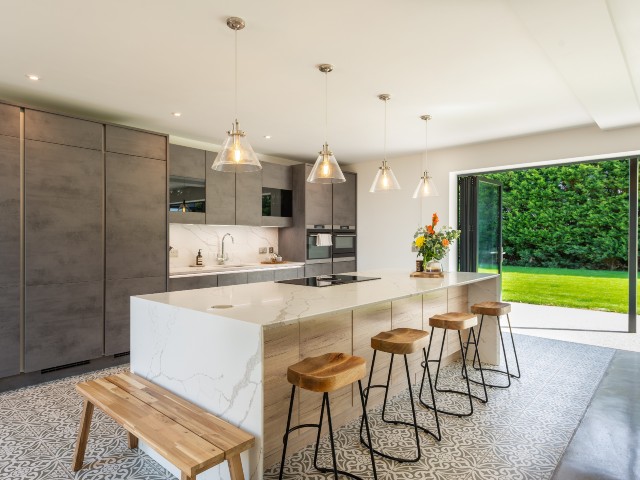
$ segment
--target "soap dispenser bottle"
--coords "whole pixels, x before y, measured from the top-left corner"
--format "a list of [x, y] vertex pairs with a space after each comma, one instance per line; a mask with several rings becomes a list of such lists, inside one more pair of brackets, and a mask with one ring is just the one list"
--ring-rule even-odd
[[196, 266], [203, 266], [203, 257], [201, 253], [201, 249], [200, 248], [196, 257]]

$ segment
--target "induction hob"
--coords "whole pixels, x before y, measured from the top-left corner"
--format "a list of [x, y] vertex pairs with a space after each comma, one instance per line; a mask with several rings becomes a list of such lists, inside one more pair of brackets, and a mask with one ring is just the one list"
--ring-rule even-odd
[[320, 275], [322, 276], [300, 278], [294, 279], [277, 281], [276, 283], [283, 283], [314, 287], [325, 287], [360, 282], [380, 279], [380, 277], [371, 277], [348, 275]]

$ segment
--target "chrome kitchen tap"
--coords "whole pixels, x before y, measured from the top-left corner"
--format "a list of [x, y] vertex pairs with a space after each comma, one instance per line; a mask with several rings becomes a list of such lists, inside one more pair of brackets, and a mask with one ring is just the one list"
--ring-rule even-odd
[[234, 238], [230, 233], [226, 233], [223, 237], [222, 239], [221, 246], [221, 252], [218, 256], [217, 258], [218, 264], [222, 265], [229, 259], [228, 254], [225, 254], [225, 240], [228, 235], [231, 239], [233, 245], [235, 243]]

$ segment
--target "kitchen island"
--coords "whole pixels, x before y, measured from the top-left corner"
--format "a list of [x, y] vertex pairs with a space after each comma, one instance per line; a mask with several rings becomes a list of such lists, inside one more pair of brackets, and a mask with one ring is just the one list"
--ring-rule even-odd
[[[271, 282], [165, 293], [133, 297], [131, 303], [131, 370], [255, 435], [257, 445], [243, 456], [244, 471], [248, 478], [261, 480], [263, 470], [279, 461], [291, 387], [286, 380], [286, 367], [305, 357], [336, 351], [371, 358], [370, 337], [382, 331], [400, 327], [427, 329], [430, 315], [450, 311], [468, 311], [469, 305], [480, 301], [499, 300], [501, 278], [497, 275], [470, 273], [446, 273], [443, 279], [410, 278], [408, 271], [382, 270], [357, 274], [381, 278], [365, 282], [319, 288]], [[359, 415], [359, 394], [349, 386], [332, 393], [332, 414], [336, 425], [344, 424]], [[322, 396], [302, 391], [297, 396], [293, 418], [294, 424], [317, 421]], [[498, 334], [494, 322], [486, 322], [480, 349], [484, 362], [495, 363], [499, 361]], [[292, 453], [315, 440], [314, 431], [297, 431], [290, 437], [288, 453]], [[392, 394], [405, 388], [400, 362], [394, 362]], [[458, 337], [451, 335], [445, 347], [447, 362], [459, 357]], [[378, 384], [386, 378], [388, 358], [380, 356], [373, 378]], [[198, 477], [204, 479], [229, 478], [225, 469], [216, 468]], [[414, 355], [409, 365], [416, 381], [421, 378], [420, 355]], [[442, 336], [436, 335], [430, 358], [437, 357]], [[369, 406], [381, 402], [382, 394], [372, 392]], [[144, 449], [170, 470], [175, 471], [143, 444]]]

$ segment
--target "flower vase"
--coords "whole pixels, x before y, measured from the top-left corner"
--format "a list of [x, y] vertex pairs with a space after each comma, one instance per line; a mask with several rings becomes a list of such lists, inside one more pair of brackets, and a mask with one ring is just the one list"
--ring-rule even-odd
[[425, 259], [423, 262], [423, 270], [424, 272], [433, 273], [438, 273], [442, 272], [442, 264], [437, 260], [433, 259], [429, 260]]

